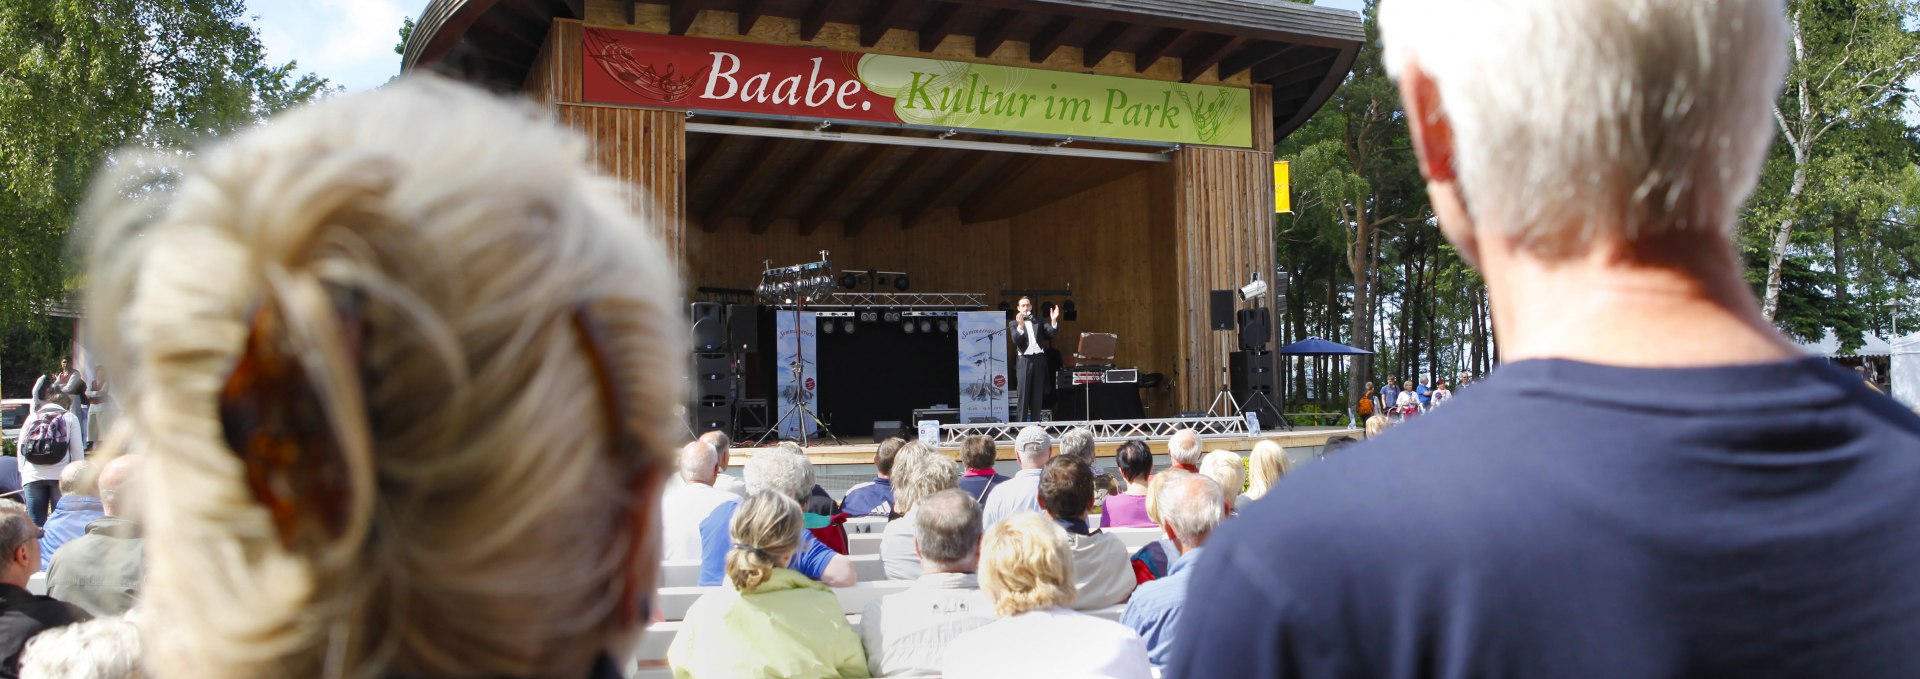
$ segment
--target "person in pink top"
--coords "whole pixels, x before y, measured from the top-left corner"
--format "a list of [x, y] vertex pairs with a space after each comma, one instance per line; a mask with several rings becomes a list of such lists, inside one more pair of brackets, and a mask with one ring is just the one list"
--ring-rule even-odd
[[1100, 528], [1156, 527], [1156, 523], [1151, 520], [1146, 511], [1146, 497], [1152, 471], [1153, 456], [1151, 451], [1143, 441], [1131, 440], [1122, 444], [1116, 451], [1116, 459], [1121, 475], [1128, 482], [1125, 493], [1110, 495], [1103, 501], [1099, 524]]

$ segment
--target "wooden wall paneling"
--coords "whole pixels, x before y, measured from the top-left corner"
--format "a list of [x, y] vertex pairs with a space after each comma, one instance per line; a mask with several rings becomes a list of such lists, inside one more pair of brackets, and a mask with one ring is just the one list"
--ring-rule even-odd
[[1209, 290], [1238, 288], [1257, 269], [1264, 280], [1272, 276], [1274, 259], [1270, 153], [1190, 146], [1176, 153], [1175, 258], [1178, 264], [1179, 328], [1185, 338], [1180, 344], [1184, 374], [1177, 396], [1182, 409], [1196, 410], [1207, 406], [1225, 379], [1221, 370], [1226, 352], [1238, 347], [1236, 333], [1209, 330], [1207, 297]]
[[586, 134], [592, 141], [592, 154], [602, 170], [623, 183], [632, 207], [660, 237], [684, 275], [686, 268], [685, 248], [687, 237], [684, 171], [685, 155], [685, 116], [681, 112], [641, 109], [560, 104], [557, 113], [561, 122]]
[[836, 269], [872, 269], [908, 272], [914, 292], [996, 292], [1008, 284], [1007, 221], [961, 225], [954, 209], [930, 212], [919, 226], [909, 231], [877, 224], [851, 239], [838, 229], [823, 229], [805, 237], [799, 234], [788, 218], [779, 220], [762, 235], [749, 236], [730, 226], [711, 234], [695, 229], [687, 234], [689, 285], [753, 289], [758, 283], [765, 259], [781, 265], [817, 260], [821, 249], [829, 250]]
[[523, 91], [533, 99], [550, 106], [562, 103], [577, 103], [582, 101], [582, 50], [581, 46], [582, 24], [578, 20], [555, 19], [549, 29], [548, 36], [528, 74]]
[[1272, 86], [1264, 84], [1258, 84], [1253, 87], [1250, 119], [1253, 125], [1253, 149], [1271, 154], [1275, 146], [1274, 129], [1271, 121], [1274, 119]]

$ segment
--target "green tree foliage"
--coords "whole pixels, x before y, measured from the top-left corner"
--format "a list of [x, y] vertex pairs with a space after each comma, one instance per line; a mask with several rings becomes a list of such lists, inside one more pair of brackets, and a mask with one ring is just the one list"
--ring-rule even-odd
[[61, 298], [76, 283], [65, 241], [90, 179], [123, 147], [178, 151], [329, 91], [327, 80], [297, 71], [295, 63], [269, 64], [255, 29], [244, 20], [241, 0], [50, 0], [0, 2], [0, 153], [0, 306], [0, 331], [12, 336], [46, 337], [46, 305]]

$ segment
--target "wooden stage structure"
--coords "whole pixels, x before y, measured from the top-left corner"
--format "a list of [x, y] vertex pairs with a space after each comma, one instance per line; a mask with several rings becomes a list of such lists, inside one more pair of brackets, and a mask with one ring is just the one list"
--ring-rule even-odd
[[[1279, 431], [1245, 435], [1202, 438], [1205, 450], [1227, 450], [1246, 454], [1260, 440], [1275, 440], [1284, 448], [1316, 447], [1325, 445], [1329, 439], [1346, 435], [1360, 440], [1363, 430], [1335, 427], [1301, 427], [1291, 431]], [[814, 445], [805, 450], [814, 466], [872, 465], [876, 444], [870, 441], [849, 441], [847, 445]], [[730, 453], [729, 466], [740, 467], [760, 448], [735, 446]], [[1096, 458], [1112, 458], [1122, 441], [1096, 441]], [[1168, 454], [1166, 439], [1147, 439], [1147, 444], [1156, 456]], [[997, 449], [997, 459], [1003, 461], [1015, 459], [1011, 444], [1000, 444]], [[942, 445], [938, 450], [957, 459], [958, 446]]]

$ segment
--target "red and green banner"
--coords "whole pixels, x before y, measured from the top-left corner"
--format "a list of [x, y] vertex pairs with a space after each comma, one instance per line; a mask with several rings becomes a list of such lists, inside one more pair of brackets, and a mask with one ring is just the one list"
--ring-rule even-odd
[[586, 102], [854, 122], [1023, 133], [1061, 137], [1128, 140], [1240, 147], [1252, 146], [1251, 91], [1245, 88], [1158, 81], [963, 62], [666, 35], [604, 28], [586, 28], [583, 41], [584, 97]]

